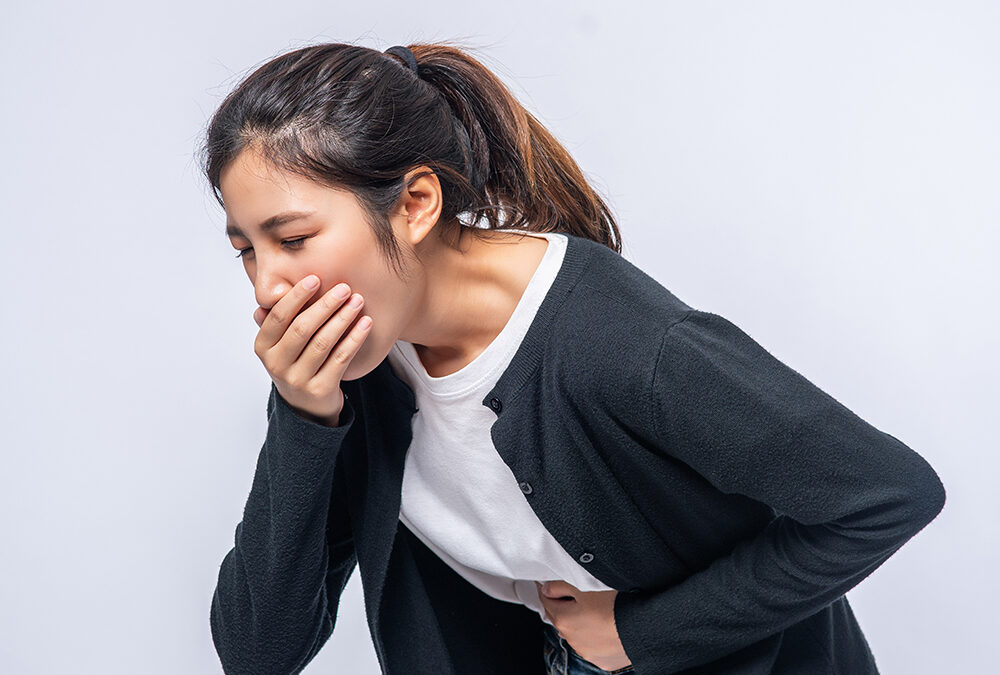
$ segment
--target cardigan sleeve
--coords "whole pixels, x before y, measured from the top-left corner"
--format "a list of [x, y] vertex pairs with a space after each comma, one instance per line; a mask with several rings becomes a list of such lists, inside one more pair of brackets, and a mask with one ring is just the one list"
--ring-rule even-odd
[[898, 439], [875, 428], [774, 356], [730, 321], [716, 314], [693, 309], [666, 330], [660, 346], [649, 393], [649, 425], [659, 451], [685, 462], [722, 492], [741, 494], [771, 506], [777, 515], [754, 536], [738, 543], [730, 552], [676, 584], [659, 591], [617, 594], [614, 610], [618, 633], [637, 673], [665, 674], [707, 663], [781, 631], [815, 613], [861, 582], [940, 512], [945, 503], [945, 487], [927, 461]]
[[241, 522], [235, 528], [235, 545], [223, 559], [211, 605], [210, 624], [214, 644], [225, 674], [280, 674], [300, 672], [332, 634], [341, 593], [357, 563], [340, 463], [343, 442], [355, 419], [354, 408], [346, 401], [337, 427], [328, 427], [303, 418], [282, 398], [272, 382], [267, 408], [268, 427]]

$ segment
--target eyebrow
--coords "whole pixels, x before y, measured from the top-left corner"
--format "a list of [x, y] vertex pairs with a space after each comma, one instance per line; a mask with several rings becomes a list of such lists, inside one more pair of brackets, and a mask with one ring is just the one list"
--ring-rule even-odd
[[[290, 222], [313, 215], [316, 211], [288, 211], [269, 217], [258, 226], [260, 230], [266, 233]], [[244, 233], [240, 228], [228, 222], [224, 233], [227, 237], [238, 236], [246, 238]]]

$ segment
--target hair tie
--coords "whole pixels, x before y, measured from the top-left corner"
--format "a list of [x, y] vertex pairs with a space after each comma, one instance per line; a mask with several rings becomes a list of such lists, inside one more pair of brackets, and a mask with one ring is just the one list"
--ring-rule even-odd
[[387, 54], [393, 54], [402, 58], [403, 58], [409, 68], [414, 74], [418, 74], [417, 68], [417, 61], [411, 50], [407, 46], [398, 45], [388, 48], [383, 52]]
[[[471, 139], [467, 129], [458, 117], [451, 110], [451, 117], [456, 130], [463, 157], [465, 176], [477, 191], [483, 188], [482, 182], [475, 174], [475, 166], [473, 158]], [[411, 50], [407, 46], [397, 45], [384, 50], [384, 54], [391, 54], [401, 57], [412, 72], [419, 78], [416, 59]]]

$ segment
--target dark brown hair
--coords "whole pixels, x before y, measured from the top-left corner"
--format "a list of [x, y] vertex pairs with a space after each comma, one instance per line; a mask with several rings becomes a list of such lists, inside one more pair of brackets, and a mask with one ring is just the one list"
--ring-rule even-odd
[[350, 190], [358, 198], [384, 255], [398, 271], [400, 251], [387, 216], [404, 191], [404, 175], [416, 166], [429, 166], [437, 176], [444, 196], [439, 226], [457, 222], [470, 232], [499, 227], [544, 232], [567, 232], [597, 241], [621, 253], [620, 233], [613, 214], [591, 186], [570, 154], [530, 112], [517, 100], [499, 78], [464, 49], [445, 42], [408, 45], [419, 64], [416, 75], [399, 57], [365, 47], [341, 43], [321, 44], [293, 50], [268, 61], [240, 82], [211, 117], [201, 151], [201, 164], [218, 203], [225, 208], [220, 189], [220, 174], [244, 149], [253, 148], [275, 166], [333, 187]]

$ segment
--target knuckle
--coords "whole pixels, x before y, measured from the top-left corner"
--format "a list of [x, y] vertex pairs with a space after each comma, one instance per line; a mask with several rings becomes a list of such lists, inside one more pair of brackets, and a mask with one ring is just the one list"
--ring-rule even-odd
[[333, 360], [339, 364], [343, 365], [348, 361], [349, 355], [348, 351], [343, 343], [342, 343], [341, 347], [333, 351], [331, 356]]
[[313, 339], [311, 346], [314, 352], [323, 353], [327, 352], [332, 346], [332, 340], [325, 335], [317, 334]]
[[307, 338], [309, 334], [306, 327], [300, 321], [296, 321], [291, 324], [291, 329], [296, 337], [303, 339]]
[[284, 325], [286, 323], [287, 317], [283, 309], [281, 309], [276, 306], [270, 310], [268, 316], [273, 318], [273, 320], [280, 325]]

